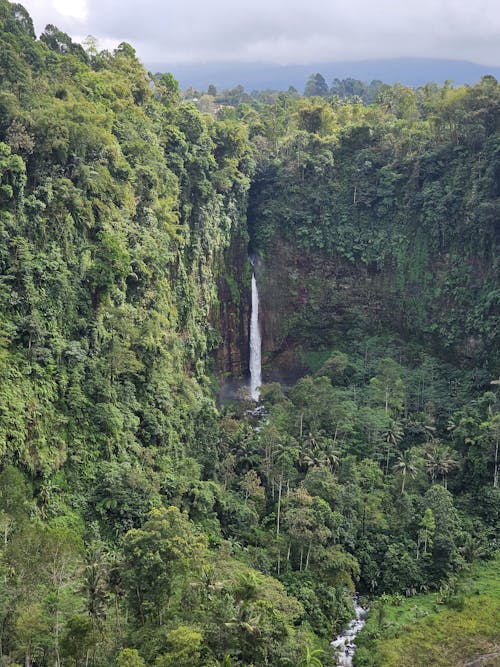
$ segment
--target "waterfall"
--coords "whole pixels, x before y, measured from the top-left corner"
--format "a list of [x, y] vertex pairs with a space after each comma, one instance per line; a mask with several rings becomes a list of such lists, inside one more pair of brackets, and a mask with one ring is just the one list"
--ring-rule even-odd
[[254, 267], [253, 261], [251, 260], [252, 266], [251, 303], [250, 338], [250, 390], [253, 401], [259, 402], [259, 388], [262, 383], [261, 372], [261, 337], [259, 321], [259, 299]]

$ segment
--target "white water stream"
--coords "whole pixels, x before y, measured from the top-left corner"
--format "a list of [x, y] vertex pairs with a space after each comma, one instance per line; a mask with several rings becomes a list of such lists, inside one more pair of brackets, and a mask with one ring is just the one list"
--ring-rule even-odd
[[337, 659], [336, 663], [337, 667], [351, 667], [353, 663], [353, 658], [356, 648], [355, 639], [365, 624], [367, 609], [361, 606], [358, 601], [357, 597], [354, 597], [355, 618], [351, 621], [346, 629], [340, 634], [336, 638], [331, 644], [336, 650], [337, 654]]
[[[259, 321], [259, 299], [255, 271], [252, 274], [251, 297], [250, 343], [250, 360], [249, 364], [250, 370], [250, 390], [252, 399], [258, 403], [260, 395], [259, 388], [262, 383], [261, 368], [261, 335]], [[253, 262], [251, 261], [253, 268]]]

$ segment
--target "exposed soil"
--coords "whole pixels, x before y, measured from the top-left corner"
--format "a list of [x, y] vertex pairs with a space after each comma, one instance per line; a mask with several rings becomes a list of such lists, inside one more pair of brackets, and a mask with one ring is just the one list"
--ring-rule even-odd
[[477, 656], [471, 660], [463, 663], [463, 667], [500, 667], [500, 651], [495, 652], [485, 653]]

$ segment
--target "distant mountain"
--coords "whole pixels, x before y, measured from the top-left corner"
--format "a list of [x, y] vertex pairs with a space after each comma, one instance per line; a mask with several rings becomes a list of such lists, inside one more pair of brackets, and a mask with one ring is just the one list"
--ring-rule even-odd
[[403, 58], [399, 59], [371, 60], [333, 63], [329, 62], [282, 66], [273, 64], [251, 63], [216, 63], [194, 64], [148, 64], [148, 68], [153, 72], [171, 71], [179, 81], [181, 88], [185, 89], [191, 86], [197, 89], [206, 90], [209, 84], [214, 84], [218, 89], [233, 88], [241, 83], [247, 91], [268, 89], [285, 90], [291, 85], [303, 92], [308, 76], [312, 73], [321, 72], [329, 86], [334, 78], [344, 79], [349, 77], [367, 82], [378, 79], [388, 83], [398, 82], [413, 86], [419, 86], [429, 82], [442, 83], [447, 80], [452, 80], [457, 86], [465, 83], [474, 84], [485, 74], [491, 74], [500, 80], [500, 67], [482, 65], [465, 61], [418, 58]]

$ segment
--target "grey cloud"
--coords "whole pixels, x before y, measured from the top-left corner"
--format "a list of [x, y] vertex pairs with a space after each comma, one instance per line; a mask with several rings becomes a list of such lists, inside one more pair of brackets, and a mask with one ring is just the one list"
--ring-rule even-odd
[[[486, 64], [500, 64], [500, 7], [497, 0], [419, 0], [410, 3], [398, 0], [245, 0], [239, 4], [233, 0], [144, 0], [140, 3], [129, 0], [87, 0], [88, 15], [86, 23], [61, 16], [47, 16], [45, 21], [54, 23], [71, 34], [92, 34], [106, 44], [130, 41], [143, 61], [173, 63], [223, 61], [264, 61], [284, 64], [339, 60], [353, 60], [389, 57], [434, 57], [467, 59]], [[27, 0], [28, 10], [30, 2], [40, 8], [45, 0]]]

